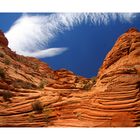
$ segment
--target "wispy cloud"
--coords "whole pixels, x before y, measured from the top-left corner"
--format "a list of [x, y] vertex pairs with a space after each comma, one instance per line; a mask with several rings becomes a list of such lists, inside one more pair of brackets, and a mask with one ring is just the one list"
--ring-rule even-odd
[[130, 13], [55, 13], [57, 14], [39, 15], [24, 14], [14, 23], [6, 34], [7, 39], [8, 38], [9, 42], [9, 46], [12, 50], [18, 52], [16, 53], [21, 54], [27, 56], [31, 56], [41, 58], [46, 57], [50, 57], [61, 54], [62, 53], [68, 49], [64, 46], [62, 47], [58, 46], [58, 48], [49, 48], [49, 44], [58, 34], [70, 29], [77, 25], [82, 23], [83, 22], [90, 22], [93, 24], [98, 25], [102, 24], [106, 25], [111, 22], [109, 21], [114, 21], [118, 20], [122, 22], [131, 22], [136, 16], [136, 14]]
[[68, 49], [66, 48], [47, 48], [49, 49], [40, 50], [30, 53], [31, 52], [26, 52], [26, 56], [31, 56], [39, 58], [43, 58], [47, 56], [47, 57], [51, 57], [54, 56], [59, 55]]

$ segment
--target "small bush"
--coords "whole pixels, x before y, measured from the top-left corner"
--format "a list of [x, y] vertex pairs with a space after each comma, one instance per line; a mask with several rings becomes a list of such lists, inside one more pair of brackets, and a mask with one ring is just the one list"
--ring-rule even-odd
[[38, 87], [39, 89], [43, 89], [45, 86], [46, 84], [47, 86], [47, 81], [42, 80], [39, 84]]
[[91, 78], [91, 79], [94, 85], [96, 82], [97, 77], [95, 76]]
[[3, 99], [6, 101], [12, 101], [9, 99], [13, 97], [13, 96], [12, 92], [8, 91], [4, 91], [3, 94]]
[[5, 73], [4, 69], [0, 68], [0, 76], [1, 78], [5, 78]]
[[23, 82], [22, 87], [26, 89], [33, 89], [34, 87], [35, 86], [31, 83], [27, 82]]
[[39, 65], [37, 64], [32, 64], [31, 67], [36, 71], [38, 71], [39, 67]]
[[0, 57], [4, 57], [4, 54], [0, 52]]
[[83, 89], [86, 90], [90, 90], [95, 83], [91, 80], [92, 81], [88, 81], [85, 85], [84, 83]]
[[[33, 89], [37, 88], [37, 86], [31, 83], [20, 80], [22, 79], [18, 79], [14, 81], [13, 84], [14, 87], [19, 88], [29, 89]], [[15, 72], [16, 72], [16, 71], [15, 70]]]
[[92, 86], [92, 84], [90, 83], [88, 83], [84, 85], [83, 88], [85, 90], [90, 90]]
[[26, 61], [23, 57], [19, 56], [18, 58], [17, 56], [17, 61], [21, 62], [26, 63]]
[[10, 63], [10, 60], [9, 59], [5, 59], [4, 63], [7, 65], [11, 64]]
[[20, 69], [22, 67], [20, 65], [16, 64], [14, 64], [13, 67], [17, 69]]
[[39, 89], [45, 88], [44, 87], [44, 83], [40, 83], [39, 85]]
[[43, 109], [43, 107], [42, 103], [38, 100], [37, 100], [33, 102], [32, 105], [33, 110], [37, 112], [38, 113], [42, 113]]

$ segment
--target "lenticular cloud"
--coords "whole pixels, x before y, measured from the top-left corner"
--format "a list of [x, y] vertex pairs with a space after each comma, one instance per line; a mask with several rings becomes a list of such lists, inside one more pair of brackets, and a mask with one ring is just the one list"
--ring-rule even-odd
[[114, 21], [118, 20], [122, 22], [130, 22], [135, 18], [136, 14], [130, 13], [58, 13], [54, 14], [40, 15], [35, 15], [23, 14], [11, 27], [8, 32], [5, 33], [5, 34], [9, 41], [9, 46], [12, 50], [18, 52], [16, 53], [21, 54], [27, 56], [31, 56], [40, 58], [47, 57], [52, 57], [56, 55], [58, 55], [66, 51], [68, 49], [64, 46], [58, 46], [58, 48], [51, 48], [49, 47], [49, 43], [59, 34], [57, 33], [62, 33], [67, 30], [70, 30], [75, 26], [82, 23], [83, 22], [91, 22], [91, 23], [99, 26], [101, 24], [107, 25], [110, 21]]

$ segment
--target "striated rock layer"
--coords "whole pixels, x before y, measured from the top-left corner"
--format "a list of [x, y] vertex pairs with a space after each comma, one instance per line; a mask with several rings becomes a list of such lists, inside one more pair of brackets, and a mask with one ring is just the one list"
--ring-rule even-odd
[[[5, 126], [20, 127], [125, 127], [140, 126], [140, 33], [136, 28], [131, 28], [118, 39], [113, 47], [106, 57], [98, 73], [95, 86], [91, 81], [93, 80], [77, 76], [73, 73], [64, 69], [54, 71], [46, 64], [34, 58], [27, 58], [18, 55], [10, 51], [8, 47], [2, 48], [4, 54], [12, 61], [10, 65], [4, 64], [4, 57], [0, 58], [0, 65], [6, 72], [6, 76], [1, 75], [0, 80], [0, 126], [5, 127]], [[24, 62], [16, 62], [19, 57], [23, 59], [30, 60], [31, 64], [30, 63], [26, 66]], [[94, 86], [89, 90], [84, 90], [84, 84], [90, 84]], [[18, 72], [13, 73], [9, 72], [15, 70], [13, 66], [15, 63], [21, 66], [16, 69]], [[46, 81], [44, 86], [39, 85], [42, 79], [42, 78]], [[14, 82], [19, 78], [22, 84], [22, 86]], [[31, 88], [24, 86], [25, 82], [31, 85]], [[33, 68], [34, 64], [38, 64], [38, 69]], [[10, 96], [5, 92], [11, 92]]]

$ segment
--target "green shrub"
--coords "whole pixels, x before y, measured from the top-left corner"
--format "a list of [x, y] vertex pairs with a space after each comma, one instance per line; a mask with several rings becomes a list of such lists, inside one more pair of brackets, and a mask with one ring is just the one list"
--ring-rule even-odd
[[96, 77], [92, 78], [91, 80], [84, 84], [83, 89], [85, 90], [89, 90], [93, 87], [92, 86], [96, 84]]
[[37, 100], [33, 102], [32, 105], [32, 109], [38, 113], [42, 113], [43, 109], [43, 107], [42, 103], [38, 100]]
[[97, 77], [95, 76], [91, 78], [91, 79], [94, 85], [96, 82]]
[[17, 61], [21, 62], [25, 62], [24, 58], [19, 56], [18, 58], [17, 56]]
[[14, 96], [13, 95], [12, 92], [8, 91], [4, 91], [3, 94], [3, 99], [6, 101], [11, 101], [10, 98]]
[[13, 67], [17, 69], [20, 69], [22, 67], [18, 64], [14, 64]]
[[83, 87], [84, 90], [90, 90], [93, 84], [91, 82], [87, 82], [89, 83], [86, 83]]
[[5, 59], [4, 63], [7, 65], [11, 64], [10, 63], [10, 60], [9, 59]]
[[31, 83], [27, 82], [23, 82], [22, 85], [23, 88], [28, 89], [33, 89], [34, 87], [35, 86]]
[[0, 76], [1, 78], [5, 78], [5, 73], [4, 69], [0, 68]]
[[0, 57], [4, 57], [4, 54], [0, 52]]
[[[37, 88], [37, 86], [31, 83], [23, 81], [21, 79], [17, 79], [13, 82], [13, 86], [17, 88], [31, 89], [33, 89]], [[17, 72], [16, 70], [15, 72]]]
[[39, 85], [40, 90], [41, 89], [44, 88], [44, 83], [42, 81]]
[[40, 82], [38, 86], [39, 89], [43, 89], [45, 86], [46, 84], [47, 86], [47, 81], [43, 80], [41, 81]]
[[32, 68], [36, 71], [38, 71], [39, 67], [39, 65], [34, 63], [34, 64], [31, 65]]

